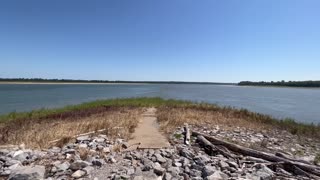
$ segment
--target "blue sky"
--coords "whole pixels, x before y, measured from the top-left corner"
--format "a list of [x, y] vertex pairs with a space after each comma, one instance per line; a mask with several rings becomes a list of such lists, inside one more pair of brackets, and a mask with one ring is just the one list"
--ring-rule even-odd
[[243, 80], [259, 81], [284, 80], [320, 80], [320, 0], [198, 0], [163, 0], [159, 1], [141, 0], [94, 0], [90, 1], [78, 0], [57, 0], [53, 1], [33, 0], [23, 1], [0, 1], [0, 77], [26, 77], [88, 79], [123, 80], [164, 80], [187, 81], [236, 82]]

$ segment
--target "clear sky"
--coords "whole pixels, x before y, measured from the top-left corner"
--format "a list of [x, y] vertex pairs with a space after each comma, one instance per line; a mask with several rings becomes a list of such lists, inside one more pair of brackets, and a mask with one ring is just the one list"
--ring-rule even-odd
[[39, 0], [8, 0], [0, 2], [0, 77], [26, 77], [88, 79], [115, 80], [155, 80], [237, 82], [243, 80], [259, 81], [284, 80], [320, 80], [320, 0], [161, 0], [157, 1], [149, 0], [56, 0], [49, 1]]

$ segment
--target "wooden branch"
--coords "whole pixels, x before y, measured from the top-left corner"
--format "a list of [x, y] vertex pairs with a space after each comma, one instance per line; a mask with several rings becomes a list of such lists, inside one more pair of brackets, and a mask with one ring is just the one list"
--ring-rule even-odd
[[190, 141], [191, 138], [190, 139], [190, 135], [191, 137], [190, 132], [188, 124], [185, 124], [184, 130], [185, 132], [185, 137], [184, 141], [186, 145], [190, 145], [191, 144]]
[[211, 136], [208, 136], [204, 134], [197, 132], [192, 131], [192, 135], [195, 136], [202, 136], [213, 144], [216, 145], [221, 145], [225, 147], [234, 152], [235, 152], [248, 156], [250, 156], [263, 159], [272, 162], [283, 162], [289, 164], [291, 164], [299, 168], [304, 171], [315, 175], [320, 176], [320, 167], [318, 166], [307, 164], [298, 161], [290, 160], [289, 160], [285, 158], [279, 157], [272, 154], [259, 151], [248, 148], [235, 144], [224, 141]]
[[201, 145], [203, 145], [205, 149], [206, 150], [210, 153], [207, 153], [211, 155], [219, 153], [225, 156], [226, 157], [233, 158], [235, 157], [231, 154], [227, 152], [229, 151], [224, 151], [224, 150], [214, 145], [209, 141], [205, 138], [203, 136], [199, 135], [198, 137], [197, 135], [197, 139]]

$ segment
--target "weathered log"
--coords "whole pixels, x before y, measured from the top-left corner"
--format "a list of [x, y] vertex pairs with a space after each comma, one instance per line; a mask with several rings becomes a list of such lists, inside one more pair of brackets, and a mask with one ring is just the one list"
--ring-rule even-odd
[[198, 136], [202, 136], [213, 144], [216, 145], [221, 145], [225, 147], [234, 152], [235, 152], [248, 156], [250, 156], [263, 159], [272, 162], [283, 162], [289, 164], [291, 164], [299, 168], [304, 171], [315, 175], [320, 176], [320, 167], [318, 166], [307, 164], [297, 161], [289, 160], [285, 158], [275, 156], [275, 155], [268, 153], [255, 150], [248, 148], [232, 143], [221, 140], [214, 137], [203, 134], [198, 132], [192, 131], [192, 135], [198, 137]]
[[227, 152], [229, 151], [225, 151], [218, 147], [214, 145], [209, 141], [207, 139], [200, 135], [201, 136], [197, 136], [197, 139], [201, 145], [203, 145], [205, 150], [209, 152], [207, 153], [211, 155], [219, 153], [225, 156], [226, 157], [234, 158], [235, 157], [231, 154]]
[[186, 145], [190, 145], [191, 144], [190, 141], [191, 137], [189, 136], [191, 136], [188, 124], [185, 124], [184, 130], [185, 132], [185, 137], [184, 142]]
[[283, 153], [279, 152], [278, 151], [275, 155], [279, 157], [280, 157], [293, 161], [295, 161], [307, 164], [311, 164], [312, 163], [302, 160], [300, 160], [294, 159]]

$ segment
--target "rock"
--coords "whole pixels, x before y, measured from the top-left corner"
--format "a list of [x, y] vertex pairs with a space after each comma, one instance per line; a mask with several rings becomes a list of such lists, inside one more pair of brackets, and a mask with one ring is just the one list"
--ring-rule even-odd
[[8, 179], [11, 180], [29, 180], [40, 179], [44, 179], [45, 173], [45, 168], [44, 166], [40, 166], [36, 165], [37, 166], [27, 166], [19, 167], [13, 170]]
[[93, 165], [96, 166], [100, 167], [105, 164], [107, 163], [102, 159], [94, 159], [92, 162]]
[[165, 173], [163, 180], [171, 180], [172, 179], [172, 175], [169, 173]]
[[228, 178], [228, 176], [222, 172], [221, 171], [217, 171], [215, 172], [211, 175], [206, 177], [205, 180], [223, 180]]
[[178, 162], [174, 162], [173, 166], [174, 165], [176, 167], [182, 167], [182, 163]]
[[194, 155], [191, 151], [185, 148], [184, 147], [181, 151], [180, 149], [180, 155], [189, 159], [193, 159]]
[[144, 166], [142, 170], [144, 171], [148, 171], [153, 168], [154, 165], [152, 161], [147, 158], [143, 158], [142, 161], [142, 162]]
[[164, 158], [159, 154], [155, 154], [154, 156], [156, 157], [157, 162], [164, 163], [166, 162], [166, 159]]
[[81, 136], [76, 138], [77, 142], [91, 141], [89, 140], [91, 140], [89, 136], [87, 135], [85, 136]]
[[67, 150], [63, 150], [62, 152], [64, 155], [69, 154], [74, 154], [72, 155], [76, 154], [76, 150], [74, 149], [65, 149]]
[[132, 168], [130, 168], [127, 170], [127, 174], [130, 175], [134, 174], [135, 172], [136, 171]]
[[315, 161], [315, 156], [302, 156], [304, 157], [300, 157], [297, 159], [310, 163], [314, 163]]
[[206, 157], [208, 156], [202, 155], [198, 155], [200, 156], [196, 156], [194, 159], [194, 160], [197, 164], [201, 166], [205, 166], [209, 161], [210, 163], [210, 158]]
[[108, 147], [105, 147], [101, 150], [105, 153], [110, 153], [111, 151], [112, 150]]
[[50, 151], [48, 152], [55, 153], [56, 154], [61, 152], [61, 148], [57, 147], [53, 147], [47, 151]]
[[88, 145], [86, 144], [79, 144], [79, 148], [83, 148], [84, 149], [88, 148]]
[[63, 162], [65, 163], [55, 165], [55, 167], [56, 167], [58, 171], [66, 171], [68, 168], [69, 170], [70, 164], [69, 162]]
[[96, 138], [92, 141], [97, 143], [101, 143], [105, 142], [105, 138]]
[[17, 164], [21, 164], [21, 162], [17, 160], [12, 159], [8, 159], [6, 160], [4, 165], [9, 167], [10, 166]]
[[14, 160], [17, 160], [21, 162], [22, 163], [30, 159], [30, 156], [28, 154], [21, 150], [17, 151], [12, 155], [14, 156], [12, 156]]
[[87, 174], [91, 174], [92, 172], [93, 170], [94, 172], [94, 167], [88, 166], [84, 168], [83, 167], [83, 171], [87, 172], [85, 173]]
[[260, 164], [256, 166], [255, 169], [251, 175], [247, 175], [247, 178], [256, 179], [269, 180], [273, 179], [274, 174], [273, 171], [266, 166], [262, 164]]
[[116, 163], [117, 161], [114, 157], [110, 157], [108, 161], [112, 163]]
[[[18, 169], [16, 168], [23, 166], [19, 163], [12, 165], [8, 167], [8, 170], [12, 171], [16, 169]], [[0, 169], [1, 169], [1, 168], [0, 167]]]
[[232, 161], [227, 161], [227, 163], [228, 163], [230, 167], [237, 168], [238, 168], [238, 164], [236, 162]]
[[78, 161], [73, 163], [72, 163], [69, 168], [74, 171], [80, 170], [88, 166], [88, 164], [84, 162], [80, 161]]
[[72, 177], [75, 178], [80, 178], [84, 176], [85, 174], [86, 176], [86, 172], [81, 170], [78, 170], [72, 174]]
[[157, 162], [156, 164], [155, 162], [153, 169], [154, 167], [154, 173], [158, 175], [158, 176], [162, 176], [164, 174], [165, 170], [165, 169], [161, 167], [161, 165]]
[[147, 171], [148, 172], [143, 172], [142, 175], [138, 176], [136, 176], [132, 179], [135, 180], [161, 180], [162, 178], [163, 177], [159, 177], [155, 174], [153, 172]]
[[194, 170], [191, 170], [189, 174], [190, 174], [191, 177], [202, 177], [202, 172], [198, 170], [192, 169]]
[[174, 177], [178, 177], [180, 173], [180, 169], [177, 167], [171, 167], [167, 169], [167, 172], [172, 173], [170, 174]]
[[208, 176], [212, 176], [210, 175], [214, 174], [215, 171], [217, 171], [216, 167], [208, 165], [204, 167], [202, 171], [202, 177], [204, 177], [204, 178]]
[[222, 161], [219, 161], [219, 165], [223, 170], [229, 167], [229, 166], [226, 162]]
[[257, 133], [255, 136], [259, 138], [264, 138], [264, 135], [260, 133]]

